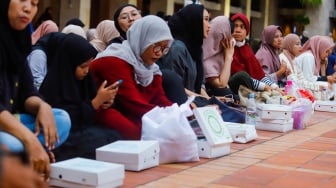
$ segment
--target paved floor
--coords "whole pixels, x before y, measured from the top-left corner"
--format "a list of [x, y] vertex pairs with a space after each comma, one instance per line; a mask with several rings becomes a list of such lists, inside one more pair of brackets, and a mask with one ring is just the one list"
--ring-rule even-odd
[[134, 187], [149, 187], [162, 188], [183, 187], [230, 188], [236, 187], [257, 188], [261, 187], [274, 188], [336, 188], [336, 113], [314, 112], [309, 121], [309, 125], [303, 130], [294, 130], [286, 133], [282, 133], [263, 131], [258, 131], [259, 138], [251, 143], [245, 144], [231, 144], [231, 154], [215, 159], [202, 159], [198, 162], [160, 165], [156, 167], [139, 172], [126, 172], [123, 188]]

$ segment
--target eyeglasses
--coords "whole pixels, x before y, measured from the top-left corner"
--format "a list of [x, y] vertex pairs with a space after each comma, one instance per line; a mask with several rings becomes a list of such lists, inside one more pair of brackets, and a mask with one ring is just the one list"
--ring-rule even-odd
[[129, 11], [131, 12], [127, 13], [120, 14], [119, 19], [123, 21], [128, 21], [132, 16], [132, 18], [140, 16], [141, 11], [139, 10], [132, 10], [134, 11]]
[[165, 55], [169, 52], [170, 48], [168, 47], [163, 47], [159, 45], [153, 44], [153, 53], [157, 54], [157, 53], [161, 52], [164, 56]]

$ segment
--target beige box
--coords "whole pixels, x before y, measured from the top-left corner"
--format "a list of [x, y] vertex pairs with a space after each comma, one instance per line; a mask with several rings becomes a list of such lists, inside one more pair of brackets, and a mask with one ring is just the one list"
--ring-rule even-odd
[[125, 170], [135, 171], [139, 171], [159, 165], [159, 154], [160, 150], [158, 141], [154, 140], [143, 140], [139, 141], [117, 141], [107, 145], [101, 147], [96, 149], [96, 160], [103, 161], [115, 163], [119, 163], [125, 165]]
[[315, 102], [314, 106], [314, 110], [316, 111], [331, 112], [336, 112], [336, 102], [334, 101], [319, 101], [319, 100]]
[[241, 143], [246, 143], [256, 139], [258, 137], [255, 126], [254, 125], [238, 123], [228, 122], [224, 122], [225, 125], [228, 129], [234, 142]]
[[292, 118], [292, 108], [286, 105], [274, 104], [257, 104], [257, 111], [258, 117], [260, 117], [262, 119], [288, 119]]
[[108, 188], [122, 186], [125, 175], [124, 165], [117, 164], [105, 162], [82, 158], [75, 158], [51, 164], [51, 168], [50, 179], [49, 184], [53, 186], [68, 188]]
[[232, 139], [229, 131], [216, 108], [212, 106], [203, 107], [195, 108], [193, 111], [198, 123], [204, 134], [205, 138], [197, 140], [199, 156], [205, 158], [213, 158], [222, 156], [226, 155], [230, 153], [230, 148], [232, 141]]
[[257, 118], [256, 125], [256, 129], [258, 130], [262, 130], [278, 132], [287, 132], [293, 130], [293, 118], [287, 119], [265, 119]]

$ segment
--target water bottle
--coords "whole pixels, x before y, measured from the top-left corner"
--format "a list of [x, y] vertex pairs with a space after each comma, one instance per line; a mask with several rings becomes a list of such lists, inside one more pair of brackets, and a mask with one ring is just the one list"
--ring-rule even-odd
[[293, 84], [292, 80], [287, 80], [285, 87], [285, 91], [286, 95], [291, 95], [292, 97], [293, 93]]
[[247, 124], [256, 125], [256, 121], [257, 113], [255, 99], [255, 95], [254, 93], [250, 93], [248, 99], [247, 105], [246, 108], [246, 112], [245, 123]]

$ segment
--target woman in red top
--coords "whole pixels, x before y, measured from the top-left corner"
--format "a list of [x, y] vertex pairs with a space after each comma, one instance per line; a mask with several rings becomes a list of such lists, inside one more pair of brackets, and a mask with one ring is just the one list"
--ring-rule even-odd
[[[102, 83], [105, 79], [110, 85], [121, 78], [123, 82], [119, 87], [115, 100], [114, 106], [108, 109], [103, 110], [99, 110], [97, 119], [104, 125], [112, 128], [118, 131], [127, 139], [140, 139], [141, 135], [141, 119], [144, 114], [156, 106], [169, 106], [173, 104], [166, 96], [162, 87], [162, 78], [160, 69], [155, 63], [161, 56], [167, 53], [171, 44], [173, 39], [166, 23], [160, 18], [156, 16], [147, 16], [134, 23], [127, 33], [127, 40], [121, 44], [113, 43], [109, 46], [102, 53], [98, 54], [97, 58], [90, 66], [92, 72], [98, 84]], [[126, 123], [128, 119], [133, 123]]]

